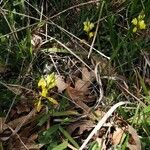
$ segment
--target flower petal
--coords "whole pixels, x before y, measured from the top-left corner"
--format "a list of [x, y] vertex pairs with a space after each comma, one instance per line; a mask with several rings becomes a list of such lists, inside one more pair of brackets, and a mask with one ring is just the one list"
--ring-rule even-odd
[[137, 18], [135, 18], [130, 22], [134, 25], [137, 25], [138, 21]]
[[138, 17], [138, 19], [139, 21], [144, 19], [145, 15], [146, 14], [140, 14]]
[[58, 103], [56, 100], [50, 97], [46, 97], [51, 103], [52, 101], [52, 103], [57, 105]]
[[134, 27], [133, 30], [134, 33], [137, 32], [137, 27]]
[[47, 89], [50, 89], [56, 86], [56, 78], [54, 73], [51, 73], [53, 74], [47, 75], [47, 76], [45, 80], [46, 80], [47, 85]]
[[142, 20], [138, 22], [139, 29], [146, 29], [146, 25], [144, 21], [145, 20]]
[[92, 30], [94, 27], [94, 23], [90, 23], [89, 25], [89, 29]]
[[89, 33], [89, 38], [92, 38], [94, 35], [94, 33], [92, 32]]
[[41, 87], [42, 89], [46, 87], [46, 82], [44, 78], [43, 77], [39, 80], [38, 85], [38, 87]]
[[45, 88], [43, 88], [41, 94], [41, 96], [46, 97], [48, 92], [49, 91]]
[[83, 23], [84, 25], [84, 29], [83, 30], [88, 33], [94, 28], [94, 23], [89, 22], [91, 21], [87, 21]]
[[41, 100], [39, 100], [36, 106], [36, 107], [37, 112], [41, 112], [40, 111], [43, 106], [41, 103]]

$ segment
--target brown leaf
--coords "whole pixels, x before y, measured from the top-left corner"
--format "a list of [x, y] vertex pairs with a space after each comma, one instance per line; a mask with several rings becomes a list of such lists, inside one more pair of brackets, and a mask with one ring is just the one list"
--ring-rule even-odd
[[66, 84], [63, 78], [63, 76], [57, 75], [56, 76], [56, 85], [58, 89], [58, 92], [63, 92], [61, 91], [65, 90], [68, 86], [67, 82]]
[[42, 144], [36, 144], [36, 142], [34, 141], [30, 141], [28, 138], [22, 137], [21, 136], [19, 140], [17, 137], [14, 137], [8, 142], [7, 149], [12, 150], [28, 150], [26, 149], [30, 150], [33, 149], [31, 150], [35, 149], [33, 150], [38, 150], [44, 145]]
[[72, 134], [78, 127], [79, 129], [77, 133], [79, 135], [83, 134], [84, 131], [88, 131], [92, 129], [94, 127], [94, 123], [90, 120], [82, 120], [84, 121], [74, 122], [74, 123], [69, 125], [67, 129], [70, 134]]
[[128, 131], [131, 136], [129, 139], [128, 146], [130, 150], [141, 150], [141, 143], [138, 135], [136, 131], [132, 126], [128, 125]]
[[138, 135], [135, 129], [126, 122], [120, 118], [117, 118], [117, 120], [115, 120], [115, 123], [119, 125], [120, 126], [122, 127], [120, 128], [116, 128], [116, 130], [113, 135], [113, 143], [114, 145], [118, 145], [120, 141], [122, 136], [125, 131], [129, 133], [130, 137], [129, 136], [129, 140], [127, 144], [127, 145], [130, 150], [141, 150], [141, 143]]
[[10, 127], [11, 127], [11, 128], [16, 130], [16, 132], [18, 132], [22, 126], [28, 123], [35, 117], [36, 113], [35, 109], [34, 108], [31, 112], [26, 115], [20, 117], [11, 121], [6, 124], [5, 123], [2, 129], [3, 131]]
[[78, 78], [75, 83], [75, 89], [83, 92], [88, 92], [88, 89], [92, 82], [94, 78], [94, 73], [91, 71], [90, 73], [86, 67], [83, 67], [82, 70], [82, 79]]
[[93, 75], [93, 73], [88, 71], [89, 70], [85, 67], [83, 67], [82, 70], [82, 80], [85, 81], [90, 81], [92, 79]]
[[36, 34], [33, 34], [32, 37], [31, 42], [33, 49], [38, 48], [41, 46], [42, 42], [42, 37]]
[[8, 71], [10, 71], [10, 68], [6, 65], [0, 63], [0, 75], [3, 74], [4, 74]]
[[35, 141], [38, 137], [38, 133], [33, 133], [28, 139], [31, 141]]
[[16, 113], [18, 114], [29, 113], [31, 109], [31, 106], [33, 105], [29, 104], [29, 100], [25, 97], [22, 96], [21, 99], [20, 103], [18, 103], [18, 104], [15, 108], [17, 112]]
[[80, 79], [78, 79], [75, 84], [75, 89], [79, 91], [86, 92], [88, 92], [88, 87], [89, 87], [91, 83], [88, 81], [84, 81]]
[[119, 128], [117, 127], [115, 132], [113, 133], [112, 142], [114, 146], [118, 145], [120, 142], [124, 133], [124, 129], [126, 128]]
[[85, 100], [83, 100], [85, 97], [83, 92], [79, 91], [74, 88], [68, 86], [66, 90], [67, 93], [72, 100], [73, 102], [74, 103], [79, 107], [85, 111], [85, 112], [89, 112], [91, 110], [83, 101]]
[[3, 130], [3, 126], [5, 121], [5, 118], [4, 117], [0, 117], [0, 132]]

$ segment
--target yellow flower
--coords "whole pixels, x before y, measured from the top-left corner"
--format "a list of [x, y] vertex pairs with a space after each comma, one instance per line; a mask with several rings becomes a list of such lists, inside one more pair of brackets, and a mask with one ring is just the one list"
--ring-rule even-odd
[[35, 103], [36, 108], [37, 112], [41, 112], [40, 111], [43, 106], [41, 101], [41, 97], [38, 101], [38, 102]]
[[137, 30], [137, 27], [134, 27], [133, 30], [134, 34]]
[[142, 29], [146, 29], [146, 25], [144, 21], [145, 20], [142, 20], [138, 22], [138, 26], [140, 30], [141, 29], [142, 31]]
[[42, 88], [42, 90], [47, 89], [48, 90], [56, 86], [56, 78], [54, 73], [51, 74], [46, 76], [47, 77], [43, 77], [39, 80], [38, 84], [39, 85], [37, 86]]
[[38, 85], [39, 88], [40, 86], [43, 90], [46, 86], [46, 82], [44, 78], [43, 77], [39, 80]]
[[137, 18], [134, 18], [131, 23], [134, 25], [137, 25], [138, 21]]
[[47, 76], [45, 80], [46, 80], [47, 88], [50, 89], [56, 86], [56, 78], [54, 73], [51, 73], [53, 74], [47, 75]]
[[89, 38], [93, 37], [94, 36], [94, 32], [90, 32], [89, 34]]
[[94, 23], [89, 22], [91, 21], [86, 21], [82, 24], [84, 24], [84, 29], [83, 30], [88, 33], [94, 28]]
[[57, 105], [58, 103], [56, 100], [51, 97], [46, 97], [51, 103], [52, 101], [52, 103]]
[[143, 20], [145, 16], [145, 14], [141, 14], [138, 16], [138, 20]]
[[140, 14], [139, 15], [137, 18], [132, 19], [131, 23], [134, 25], [133, 32], [137, 32], [138, 28], [139, 30], [146, 29], [146, 25], [143, 19], [144, 19], [145, 15], [143, 12]]
[[48, 92], [49, 91], [45, 88], [43, 88], [41, 94], [41, 96], [46, 97]]
[[57, 83], [56, 82], [56, 77], [54, 73], [52, 73], [50, 74], [43, 77], [42, 76], [38, 83], [38, 87], [41, 87], [40, 97], [37, 103], [36, 104], [36, 108], [38, 112], [40, 111], [43, 106], [41, 100], [42, 102], [43, 97], [44, 98], [48, 100], [54, 104], [58, 104], [58, 102], [54, 99], [50, 97], [48, 97], [48, 91], [54, 87], [55, 87]]

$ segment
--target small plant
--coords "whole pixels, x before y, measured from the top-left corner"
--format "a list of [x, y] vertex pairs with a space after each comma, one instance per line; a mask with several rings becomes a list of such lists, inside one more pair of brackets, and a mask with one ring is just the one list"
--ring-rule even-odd
[[138, 17], [133, 19], [131, 22], [134, 26], [133, 31], [134, 33], [138, 31], [139, 30], [141, 30], [146, 29], [146, 25], [144, 20], [145, 16], [145, 15], [142, 11], [141, 15], [140, 13]]
[[84, 25], [83, 31], [84, 30], [90, 39], [91, 38], [94, 36], [94, 32], [92, 32], [92, 30], [94, 27], [94, 23], [93, 23], [89, 21], [86, 21], [83, 23]]
[[[46, 2], [40, 1], [23, 1], [19, 0], [9, 1], [0, 1], [1, 6], [0, 11], [0, 77], [0, 97], [0, 119], [3, 123], [0, 134], [0, 149], [36, 149], [59, 150], [72, 149], [76, 150], [85, 148], [90, 150], [111, 149], [123, 150], [128, 149], [149, 149], [150, 135], [150, 96], [149, 63], [150, 59], [149, 46], [149, 27], [150, 1], [138, 0], [131, 1], [119, 0], [105, 1], [107, 0], [97, 1], [53, 0]], [[21, 138], [15, 138], [13, 136], [6, 137], [6, 131], [12, 128], [17, 130], [17, 135]], [[47, 74], [39, 76], [39, 72], [44, 72], [45, 68]], [[130, 103], [124, 106], [120, 104]], [[102, 126], [98, 126], [103, 120]], [[33, 41], [38, 39], [37, 43]], [[106, 54], [107, 58], [103, 58]], [[109, 117], [106, 121], [105, 117]], [[52, 70], [53, 72], [47, 73]]]
[[48, 100], [54, 104], [58, 104], [58, 102], [54, 99], [53, 98], [48, 96], [48, 91], [54, 87], [56, 86], [56, 78], [54, 73], [49, 74], [51, 75], [47, 75], [43, 77], [41, 77], [38, 83], [38, 87], [41, 88], [40, 97], [38, 100], [38, 102], [36, 104], [36, 108], [38, 112], [40, 111], [42, 107], [43, 107], [42, 102], [43, 99], [47, 99]]

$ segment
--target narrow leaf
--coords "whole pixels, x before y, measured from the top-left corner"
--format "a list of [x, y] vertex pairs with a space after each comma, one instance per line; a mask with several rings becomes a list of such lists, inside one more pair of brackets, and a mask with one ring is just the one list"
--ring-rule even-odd
[[78, 150], [79, 146], [75, 140], [71, 137], [69, 133], [60, 126], [59, 129], [64, 136], [65, 136]]
[[[68, 141], [64, 141], [64, 142], [58, 145], [54, 148], [51, 150], [62, 150], [66, 149], [68, 145]], [[48, 148], [48, 150], [49, 150], [49, 149]]]

